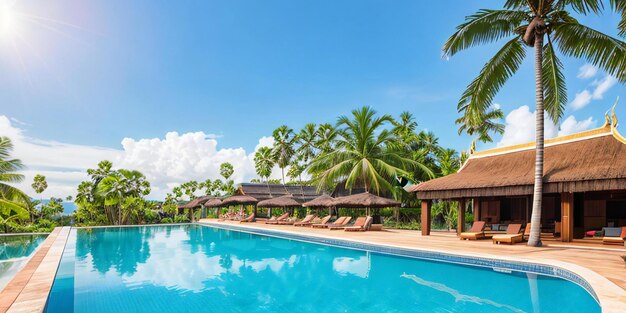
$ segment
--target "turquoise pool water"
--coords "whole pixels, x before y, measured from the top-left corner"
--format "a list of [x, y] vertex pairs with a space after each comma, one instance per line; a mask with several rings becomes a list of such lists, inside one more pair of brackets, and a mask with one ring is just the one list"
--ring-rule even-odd
[[28, 260], [28, 258], [45, 239], [47, 235], [2, 235], [0, 238], [0, 291], [25, 264]]
[[47, 313], [66, 312], [304, 312], [583, 312], [587, 313], [600, 312], [599, 305], [586, 290], [574, 283], [557, 278], [516, 272], [510, 273], [497, 272], [491, 269], [402, 257], [296, 241], [196, 225], [72, 229], [47, 305]]

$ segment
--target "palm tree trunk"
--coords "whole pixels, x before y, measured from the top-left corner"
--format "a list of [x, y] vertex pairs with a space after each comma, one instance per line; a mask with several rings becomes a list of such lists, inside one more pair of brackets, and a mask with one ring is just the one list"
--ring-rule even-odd
[[528, 246], [540, 247], [542, 244], [540, 237], [541, 231], [541, 212], [542, 206], [543, 184], [544, 143], [544, 94], [542, 78], [543, 42], [543, 33], [537, 33], [535, 37], [534, 47], [535, 51], [535, 69], [536, 91], [536, 149], [535, 172], [533, 203], [531, 219], [531, 229], [528, 244]]

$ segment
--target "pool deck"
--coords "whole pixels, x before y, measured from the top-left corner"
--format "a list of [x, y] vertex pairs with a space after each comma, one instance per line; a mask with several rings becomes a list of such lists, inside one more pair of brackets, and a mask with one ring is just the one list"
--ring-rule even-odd
[[[543, 248], [531, 248], [523, 244], [511, 245], [493, 245], [489, 240], [475, 241], [460, 241], [453, 232], [435, 232], [430, 236], [421, 236], [418, 231], [392, 229], [378, 232], [353, 232], [335, 231], [258, 223], [219, 222], [213, 219], [204, 219], [199, 223], [206, 224], [237, 226], [245, 230], [266, 229], [287, 234], [296, 234], [324, 238], [328, 238], [418, 250], [425, 250], [474, 257], [486, 257], [512, 261], [521, 261], [544, 264], [563, 268], [576, 273], [589, 282], [599, 298], [603, 312], [623, 312], [626, 305], [626, 265], [619, 257], [626, 254], [626, 248], [617, 246], [581, 245], [574, 243], [548, 242]], [[52, 232], [22, 270], [18, 273], [0, 293], [0, 312], [43, 312], [63, 251], [69, 235], [70, 227], [59, 227]]]
[[609, 246], [572, 243], [565, 243], [557, 241], [544, 241], [544, 246], [540, 248], [529, 247], [524, 244], [508, 245], [494, 245], [491, 240], [460, 241], [454, 232], [431, 232], [431, 236], [422, 236], [420, 231], [391, 229], [381, 231], [359, 232], [347, 232], [340, 230], [331, 231], [326, 229], [303, 227], [296, 227], [289, 225], [270, 225], [262, 223], [241, 223], [229, 221], [218, 221], [214, 219], [203, 219], [199, 223], [210, 225], [223, 225], [236, 226], [254, 231], [256, 229], [268, 229], [274, 231], [319, 237], [361, 242], [412, 249], [433, 251], [467, 256], [496, 258], [505, 260], [520, 261], [550, 265], [560, 267], [576, 273], [589, 282], [600, 300], [604, 312], [626, 312], [626, 264], [620, 257], [626, 254], [626, 248], [622, 246]]

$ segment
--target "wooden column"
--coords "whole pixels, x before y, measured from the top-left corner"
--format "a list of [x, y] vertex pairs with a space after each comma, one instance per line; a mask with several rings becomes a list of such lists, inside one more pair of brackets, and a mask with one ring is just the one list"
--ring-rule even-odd
[[464, 231], [465, 221], [465, 199], [463, 198], [458, 200], [457, 229], [457, 235], [459, 235]]
[[431, 221], [431, 212], [432, 200], [422, 200], [421, 205], [421, 227], [422, 235], [425, 236], [430, 235]]
[[561, 193], [561, 241], [566, 242], [571, 242], [573, 239], [573, 232], [574, 204], [574, 197], [573, 193]]
[[193, 208], [190, 208], [189, 211], [189, 218], [191, 222], [194, 222], [194, 219], [195, 217], [193, 213]]
[[474, 198], [473, 201], [473, 206], [474, 222], [479, 221], [481, 220], [480, 215], [481, 217], [480, 199], [481, 198]]

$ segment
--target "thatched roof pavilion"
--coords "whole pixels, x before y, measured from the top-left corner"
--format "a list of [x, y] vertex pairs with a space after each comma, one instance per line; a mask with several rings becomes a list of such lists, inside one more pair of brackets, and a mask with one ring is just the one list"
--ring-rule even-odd
[[212, 208], [219, 207], [223, 206], [222, 200], [218, 198], [213, 198], [208, 200], [203, 204], [205, 207]]
[[[542, 232], [553, 232], [560, 235], [562, 241], [571, 241], [575, 238], [583, 239], [586, 232], [612, 226], [626, 226], [626, 139], [617, 130], [617, 117], [607, 115], [606, 122], [602, 127], [545, 141], [544, 177], [541, 221]], [[475, 219], [485, 221], [489, 226], [498, 230], [510, 223], [520, 223], [524, 225], [530, 221], [533, 195], [535, 152], [535, 142], [493, 149], [481, 152], [474, 152], [457, 173], [411, 186], [407, 190], [416, 193], [418, 198], [422, 200], [422, 235], [428, 235], [430, 231], [430, 212], [432, 200], [459, 200], [458, 231], [462, 230], [465, 202], [471, 201]]]
[[252, 183], [241, 183], [236, 193], [239, 195], [246, 195], [251, 196], [260, 201], [272, 198], [291, 195], [296, 201], [303, 202], [309, 201], [321, 195], [316, 186], [310, 186], [287, 184], [286, 185], [280, 184]]
[[396, 207], [400, 206], [400, 202], [396, 201], [392, 199], [385, 198], [372, 194], [368, 192], [353, 195], [335, 198], [333, 202], [335, 206], [339, 207], [348, 208], [375, 208]]
[[334, 205], [334, 198], [329, 195], [325, 194], [322, 195], [310, 201], [306, 202], [302, 204], [303, 207], [316, 208], [326, 208], [333, 207]]
[[301, 203], [297, 202], [292, 196], [282, 196], [280, 197], [272, 198], [258, 202], [256, 207], [271, 208], [286, 208], [301, 207]]
[[190, 201], [187, 203], [183, 205], [179, 205], [178, 208], [181, 209], [190, 209], [197, 208], [201, 206], [207, 201], [211, 199], [213, 197], [207, 196], [202, 196], [204, 197], [199, 197]]
[[259, 201], [255, 198], [247, 195], [236, 195], [229, 197], [222, 200], [222, 206], [239, 205], [250, 205], [255, 204]]

